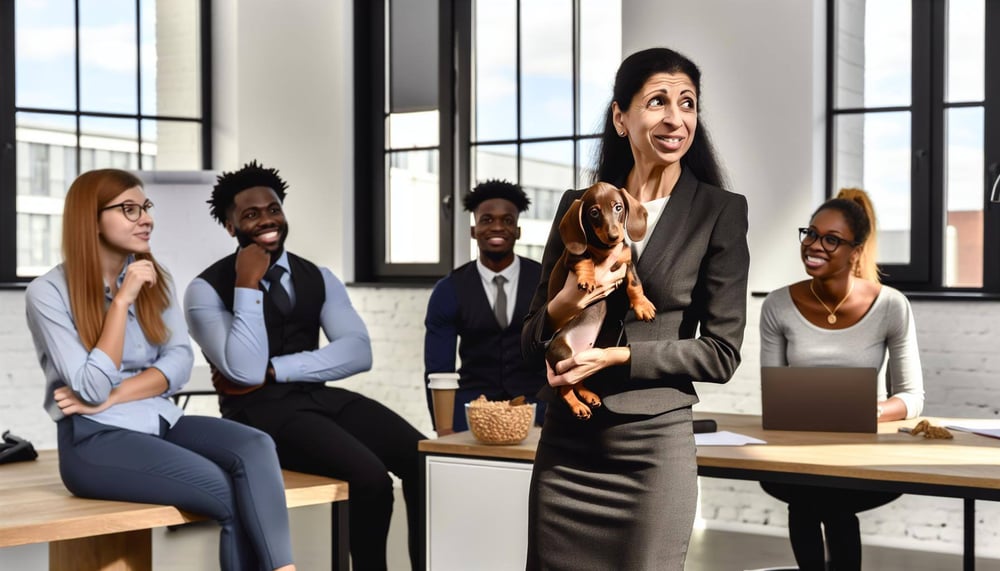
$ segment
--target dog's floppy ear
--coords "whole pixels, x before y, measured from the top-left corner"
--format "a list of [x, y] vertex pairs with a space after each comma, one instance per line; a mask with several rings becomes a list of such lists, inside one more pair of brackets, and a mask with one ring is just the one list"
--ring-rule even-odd
[[587, 240], [582, 220], [582, 207], [583, 201], [580, 199], [575, 199], [570, 206], [562, 218], [559, 225], [559, 234], [566, 248], [571, 254], [580, 255], [586, 250]]
[[625, 224], [627, 235], [632, 242], [642, 240], [646, 233], [648, 213], [644, 206], [637, 200], [624, 188], [620, 188], [619, 190], [626, 208], [626, 220]]

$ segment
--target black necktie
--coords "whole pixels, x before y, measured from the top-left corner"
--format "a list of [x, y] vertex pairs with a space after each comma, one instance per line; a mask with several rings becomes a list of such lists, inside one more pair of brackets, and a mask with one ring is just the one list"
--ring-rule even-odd
[[265, 275], [269, 282], [269, 286], [268, 293], [275, 305], [282, 314], [287, 316], [293, 307], [288, 293], [281, 283], [282, 274], [285, 272], [285, 268], [275, 265], [269, 269]]
[[496, 300], [494, 306], [494, 311], [496, 319], [501, 329], [506, 329], [508, 324], [507, 309], [507, 300], [503, 285], [506, 281], [506, 278], [500, 275], [496, 275], [493, 280], [497, 288], [496, 295]]

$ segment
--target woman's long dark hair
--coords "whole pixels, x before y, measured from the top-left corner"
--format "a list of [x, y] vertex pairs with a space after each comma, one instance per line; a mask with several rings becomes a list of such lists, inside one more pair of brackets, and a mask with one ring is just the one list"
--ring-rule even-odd
[[[701, 105], [700, 70], [690, 59], [668, 48], [651, 48], [631, 54], [621, 63], [616, 74], [612, 100], [622, 110], [628, 109], [634, 97], [650, 77], [658, 73], [684, 73], [692, 80], [698, 97], [698, 125], [690, 148], [681, 160], [681, 165], [692, 172], [699, 181], [719, 187], [725, 187], [725, 180], [706, 126], [701, 117]], [[627, 137], [619, 137], [613, 121], [613, 109], [609, 102], [598, 148], [598, 164], [593, 182], [604, 181], [621, 187], [635, 163]]]

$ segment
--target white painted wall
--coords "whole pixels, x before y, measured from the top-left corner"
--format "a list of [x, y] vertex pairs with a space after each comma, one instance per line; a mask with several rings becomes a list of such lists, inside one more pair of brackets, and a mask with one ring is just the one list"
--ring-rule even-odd
[[348, 0], [325, 1], [321, 0], [218, 0], [213, 3], [214, 15], [215, 169], [232, 170], [253, 159], [278, 169], [289, 185], [286, 209], [292, 227], [288, 242], [289, 248], [344, 277], [353, 278], [353, 251], [349, 237], [353, 235], [353, 205], [351, 189], [353, 177], [352, 2]]

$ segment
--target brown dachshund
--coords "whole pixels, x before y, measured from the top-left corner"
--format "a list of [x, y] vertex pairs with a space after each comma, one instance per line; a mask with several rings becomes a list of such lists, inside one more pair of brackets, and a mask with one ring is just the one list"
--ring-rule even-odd
[[[611, 267], [612, 272], [626, 264], [626, 290], [631, 306], [640, 321], [653, 321], [656, 307], [645, 297], [640, 281], [632, 264], [631, 250], [624, 242], [626, 233], [631, 241], [641, 240], [645, 235], [647, 227], [647, 213], [645, 208], [626, 191], [607, 183], [599, 182], [587, 189], [580, 199], [575, 199], [559, 223], [559, 232], [566, 249], [551, 272], [547, 299], [552, 299], [564, 285], [570, 270], [576, 274], [579, 288], [590, 292], [596, 288], [595, 267], [611, 257], [616, 260]], [[546, 362], [554, 375], [556, 363], [593, 346], [607, 313], [606, 301], [602, 300], [586, 307], [556, 333], [546, 352]], [[577, 418], [588, 419], [591, 415], [591, 407], [601, 406], [600, 397], [581, 384], [558, 387], [560, 394]]]

